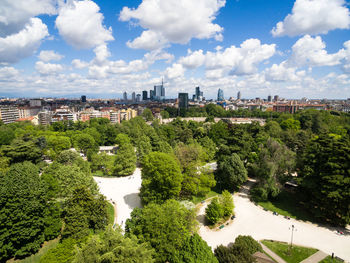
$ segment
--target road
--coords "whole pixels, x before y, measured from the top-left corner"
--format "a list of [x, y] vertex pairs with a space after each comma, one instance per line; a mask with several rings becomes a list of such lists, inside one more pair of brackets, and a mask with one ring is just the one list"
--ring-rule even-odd
[[[221, 244], [226, 245], [234, 241], [238, 235], [250, 235], [257, 240], [268, 239], [291, 242], [291, 226], [294, 225], [296, 230], [293, 237], [293, 244], [317, 248], [331, 255], [333, 251], [337, 256], [350, 262], [350, 235], [337, 235], [335, 230], [322, 227], [306, 222], [299, 221], [292, 219], [288, 220], [281, 216], [277, 216], [268, 211], [264, 211], [261, 207], [257, 206], [249, 200], [247, 195], [248, 187], [244, 187], [242, 191], [234, 195], [235, 213], [236, 217], [232, 223], [221, 230], [212, 230], [200, 223], [200, 228], [199, 232], [203, 239], [213, 248]], [[199, 214], [199, 218], [203, 217], [207, 203], [200, 206]]]

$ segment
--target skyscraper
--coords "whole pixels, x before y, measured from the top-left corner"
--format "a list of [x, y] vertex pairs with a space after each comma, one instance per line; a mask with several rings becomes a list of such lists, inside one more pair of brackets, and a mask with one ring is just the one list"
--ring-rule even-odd
[[218, 89], [218, 93], [217, 100], [219, 101], [223, 101], [224, 99], [224, 93], [222, 89]]
[[270, 95], [269, 94], [267, 99], [269, 103], [270, 102], [272, 101], [272, 96]]
[[136, 93], [134, 91], [132, 94], [132, 101], [135, 102], [136, 100]]
[[86, 103], [86, 96], [84, 95], [81, 96], [81, 101], [82, 103]]
[[200, 91], [200, 87], [196, 87], [195, 92], [195, 96], [194, 94], [193, 100], [201, 101], [203, 98], [203, 92]]
[[277, 102], [279, 100], [279, 96], [277, 95], [274, 96], [274, 101]]
[[148, 97], [147, 90], [144, 90], [142, 93], [142, 100], [145, 101], [149, 98]]
[[136, 97], [136, 102], [140, 102], [141, 100], [141, 94], [137, 94]]
[[123, 100], [126, 101], [128, 100], [127, 93], [128, 92], [124, 92], [123, 95]]
[[150, 99], [151, 101], [154, 100], [154, 90], [150, 90]]
[[237, 94], [237, 99], [239, 99], [240, 101], [241, 97], [241, 92], [239, 90]]
[[153, 96], [154, 100], [163, 100], [165, 97], [165, 88], [163, 84], [163, 80], [162, 79], [162, 84], [160, 85], [155, 85], [154, 87], [154, 91]]
[[179, 108], [182, 109], [188, 109], [188, 93], [180, 93], [178, 94], [179, 104]]

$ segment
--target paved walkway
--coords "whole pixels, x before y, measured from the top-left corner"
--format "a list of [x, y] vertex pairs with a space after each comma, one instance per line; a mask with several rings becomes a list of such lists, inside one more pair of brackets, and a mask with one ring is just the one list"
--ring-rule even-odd
[[327, 254], [322, 251], [319, 251], [317, 252], [304, 260], [299, 263], [317, 263], [319, 262], [328, 256]]
[[286, 261], [284, 260], [271, 250], [267, 247], [264, 244], [260, 243], [264, 251], [268, 254], [278, 263], [286, 263]]

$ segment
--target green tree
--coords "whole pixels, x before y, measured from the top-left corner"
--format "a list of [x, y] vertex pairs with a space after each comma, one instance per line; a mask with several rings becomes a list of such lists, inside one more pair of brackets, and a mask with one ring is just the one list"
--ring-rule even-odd
[[12, 164], [13, 163], [22, 162], [26, 161], [30, 161], [35, 163], [39, 162], [42, 157], [42, 153], [40, 148], [39, 148], [34, 140], [30, 140], [26, 141], [20, 139], [16, 139], [12, 141], [10, 145], [3, 145], [1, 149], [3, 153], [6, 157], [10, 158]]
[[88, 134], [78, 134], [74, 136], [73, 137], [73, 146], [82, 152], [86, 155], [88, 151], [88, 150], [92, 150], [93, 152], [97, 152], [98, 150], [98, 146], [92, 136]]
[[297, 131], [301, 128], [300, 121], [298, 120], [292, 119], [294, 118], [288, 118], [290, 119], [284, 120], [282, 121], [280, 125], [282, 129], [287, 130], [292, 130]]
[[215, 224], [223, 217], [224, 213], [222, 205], [217, 197], [216, 197], [212, 199], [210, 203], [205, 210], [205, 216], [207, 220], [210, 224]]
[[218, 262], [211, 249], [203, 239], [196, 233], [186, 239], [183, 246], [182, 247], [180, 253], [181, 262], [188, 263], [218, 263]]
[[152, 152], [144, 157], [142, 164], [142, 184], [140, 194], [143, 202], [148, 203], [153, 201], [158, 203], [169, 199], [178, 197], [181, 189], [181, 183], [183, 179], [180, 169], [179, 165], [171, 155], [163, 153], [156, 152]]
[[15, 137], [15, 134], [12, 128], [11, 128], [7, 126], [4, 125], [0, 126], [0, 146], [3, 145], [9, 145]]
[[221, 188], [231, 191], [237, 190], [248, 178], [246, 170], [243, 163], [237, 153], [235, 153], [230, 156], [224, 156], [218, 160], [217, 165], [218, 167], [216, 173], [216, 180]]
[[139, 244], [137, 239], [134, 237], [129, 238], [123, 236], [120, 229], [114, 230], [109, 226], [102, 234], [92, 236], [83, 247], [79, 249], [72, 263], [94, 263], [98, 262], [111, 263], [152, 263], [156, 261], [153, 258], [154, 253], [153, 249], [149, 247], [149, 245], [145, 243]]
[[350, 142], [349, 138], [339, 138], [328, 135], [320, 135], [313, 139], [307, 148], [302, 159], [302, 165], [299, 174], [301, 181], [301, 186], [300, 193], [304, 195], [307, 199], [305, 203], [308, 207], [310, 212], [320, 219], [339, 225], [345, 225], [350, 223]]
[[166, 110], [162, 110], [160, 113], [163, 119], [167, 119], [171, 116], [170, 115]]
[[53, 151], [55, 153], [53, 154], [58, 154], [64, 150], [66, 150], [70, 148], [71, 147], [71, 143], [69, 138], [65, 136], [56, 136], [52, 135], [47, 137], [47, 147]]
[[144, 110], [142, 114], [142, 117], [147, 121], [151, 121], [155, 118], [154, 117], [151, 110], [147, 108], [145, 109]]
[[118, 149], [115, 158], [113, 174], [117, 176], [125, 176], [130, 175], [135, 171], [136, 167], [136, 161], [137, 159], [136, 154], [134, 148], [132, 144], [124, 144], [126, 145], [121, 145]]
[[204, 137], [200, 139], [199, 140], [200, 145], [203, 147], [207, 155], [207, 157], [205, 161], [209, 162], [213, 160], [215, 156], [217, 149], [216, 150], [216, 145], [213, 140], [212, 140], [207, 136]]
[[49, 250], [40, 258], [40, 263], [71, 263], [74, 258], [77, 245], [77, 241], [72, 238], [68, 238], [63, 240], [56, 247]]
[[113, 174], [114, 164], [115, 157], [113, 155], [109, 155], [105, 153], [102, 153], [98, 154], [93, 154], [91, 158], [91, 168], [92, 172], [102, 171], [103, 174], [109, 176]]
[[194, 210], [188, 209], [178, 202], [174, 200], [167, 200], [166, 202], [160, 205], [159, 204], [151, 203], [147, 205], [142, 209], [135, 209], [131, 215], [131, 219], [128, 219], [126, 223], [126, 235], [136, 235], [141, 242], [148, 242], [156, 251], [156, 262], [180, 262], [181, 257], [180, 252], [186, 241], [196, 229], [197, 223], [195, 219], [195, 214]]
[[222, 206], [223, 212], [223, 216], [225, 217], [230, 216], [233, 212], [234, 207], [233, 198], [231, 194], [231, 193], [226, 190], [225, 189], [222, 193], [220, 200], [220, 202]]

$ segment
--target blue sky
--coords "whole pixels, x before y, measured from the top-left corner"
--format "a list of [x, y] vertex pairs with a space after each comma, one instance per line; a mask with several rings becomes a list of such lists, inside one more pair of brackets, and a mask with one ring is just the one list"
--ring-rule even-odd
[[193, 94], [196, 86], [200, 86], [206, 98], [215, 98], [219, 88], [223, 89], [226, 98], [236, 95], [240, 90], [243, 98], [265, 97], [272, 95], [288, 98], [331, 98], [338, 99], [350, 97], [350, 20], [349, 1], [341, 0], [153, 0], [112, 1], [108, 0], [93, 1], [88, 0], [1, 0], [0, 11], [0, 97], [78, 97], [83, 94], [89, 97], [118, 98], [124, 91], [140, 93], [144, 90], [149, 90], [164, 77], [167, 97], [176, 97], [178, 92]]

